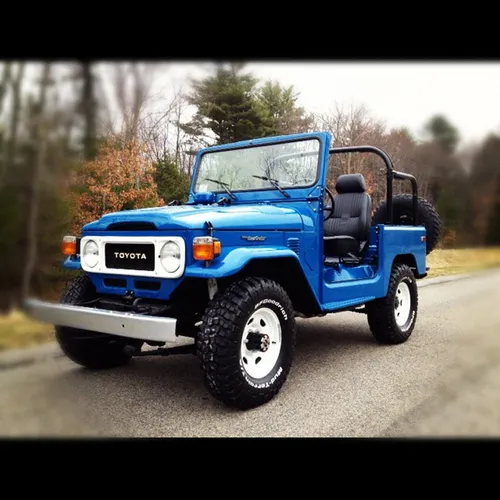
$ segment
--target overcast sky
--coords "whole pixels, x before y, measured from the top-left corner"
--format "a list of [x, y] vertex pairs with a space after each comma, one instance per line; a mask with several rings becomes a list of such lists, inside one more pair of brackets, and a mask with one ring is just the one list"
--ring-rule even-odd
[[[459, 128], [462, 138], [467, 142], [481, 139], [490, 132], [500, 133], [500, 63], [494, 63], [359, 63], [328, 62], [320, 63], [284, 62], [274, 61], [270, 63], [248, 63], [247, 69], [259, 78], [276, 80], [285, 85], [293, 85], [300, 94], [299, 103], [310, 111], [320, 112], [332, 107], [335, 101], [347, 104], [365, 104], [375, 117], [385, 122], [389, 126], [406, 126], [419, 136], [425, 123], [433, 114], [442, 113]], [[179, 82], [189, 76], [199, 77], [205, 75], [210, 65], [206, 63], [177, 63], [169, 66], [167, 73]]]

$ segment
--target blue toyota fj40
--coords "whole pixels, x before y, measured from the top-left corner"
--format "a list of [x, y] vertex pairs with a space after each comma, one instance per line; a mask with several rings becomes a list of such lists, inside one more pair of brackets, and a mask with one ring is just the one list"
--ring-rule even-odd
[[[205, 383], [212, 396], [230, 406], [245, 409], [265, 404], [279, 392], [290, 371], [295, 345], [296, 317], [314, 317], [342, 311], [365, 312], [373, 337], [382, 344], [397, 344], [408, 340], [416, 324], [418, 300], [416, 280], [427, 275], [426, 256], [433, 250], [440, 236], [440, 220], [432, 204], [417, 195], [417, 183], [414, 176], [396, 171], [387, 153], [373, 146], [331, 147], [331, 135], [321, 132], [256, 139], [206, 148], [197, 153], [188, 202], [172, 202], [169, 206], [109, 213], [83, 227], [81, 236], [68, 236], [63, 239], [64, 267], [84, 272], [70, 281], [58, 305], [28, 298], [24, 309], [35, 318], [55, 325], [57, 342], [69, 359], [90, 369], [101, 369], [126, 364], [133, 356], [192, 352], [198, 355]], [[384, 160], [387, 171], [387, 197], [372, 215], [372, 204], [361, 173], [338, 176], [335, 196], [326, 186], [329, 156], [346, 153], [374, 153]], [[393, 196], [393, 179], [410, 180], [413, 194]], [[178, 336], [194, 338], [191, 344], [162, 347], [177, 340]], [[144, 343], [159, 348], [142, 350]]]

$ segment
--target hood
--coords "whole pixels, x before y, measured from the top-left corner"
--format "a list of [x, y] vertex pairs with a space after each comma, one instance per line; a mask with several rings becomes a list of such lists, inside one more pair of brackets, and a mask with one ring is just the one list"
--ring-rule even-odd
[[302, 218], [297, 211], [292, 208], [268, 204], [257, 204], [255, 205], [237, 205], [227, 206], [205, 205], [188, 205], [129, 210], [107, 214], [100, 219], [84, 226], [83, 231], [105, 231], [111, 224], [120, 223], [153, 223], [158, 230], [202, 229], [206, 221], [210, 221], [216, 230], [299, 230], [303, 228]]

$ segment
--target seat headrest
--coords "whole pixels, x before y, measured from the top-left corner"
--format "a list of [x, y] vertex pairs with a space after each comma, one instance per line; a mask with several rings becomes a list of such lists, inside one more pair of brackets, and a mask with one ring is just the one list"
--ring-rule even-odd
[[361, 193], [366, 191], [366, 187], [365, 180], [362, 174], [357, 173], [353, 174], [344, 174], [339, 176], [336, 182], [335, 188], [338, 194], [349, 193]]

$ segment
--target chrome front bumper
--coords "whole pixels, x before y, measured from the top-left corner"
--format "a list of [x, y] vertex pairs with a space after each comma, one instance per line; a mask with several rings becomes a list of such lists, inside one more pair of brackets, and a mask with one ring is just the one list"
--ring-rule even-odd
[[28, 316], [39, 321], [59, 326], [63, 326], [98, 332], [147, 341], [176, 342], [176, 319], [141, 315], [133, 313], [127, 313], [63, 304], [45, 302], [35, 299], [27, 299], [24, 303], [24, 310]]

